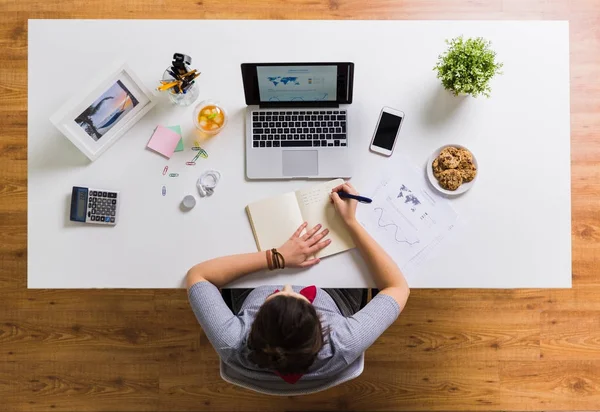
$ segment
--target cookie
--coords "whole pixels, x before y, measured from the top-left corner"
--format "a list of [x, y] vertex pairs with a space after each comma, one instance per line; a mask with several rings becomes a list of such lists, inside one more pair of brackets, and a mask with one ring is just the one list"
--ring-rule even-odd
[[438, 180], [441, 187], [445, 189], [453, 191], [457, 189], [461, 185], [463, 181], [461, 172], [456, 169], [447, 169], [440, 173], [440, 176]]
[[468, 162], [472, 163], [473, 161], [473, 157], [472, 153], [468, 150], [464, 148], [460, 148], [462, 149], [458, 149], [458, 150], [461, 155], [461, 162]]
[[432, 167], [433, 173], [436, 179], [439, 179], [440, 174], [442, 173], [444, 169], [439, 165], [439, 161], [437, 157], [432, 163]]
[[474, 166], [470, 169], [465, 168], [461, 169], [458, 169], [460, 172], [462, 179], [463, 183], [467, 183], [472, 181], [475, 177], [477, 173], [477, 172]]
[[461, 160], [459, 164], [458, 169], [461, 173], [463, 180], [463, 184], [471, 181], [475, 178], [477, 171], [473, 161], [473, 156], [470, 151], [464, 149], [460, 149], [461, 155]]
[[454, 147], [447, 147], [441, 151], [438, 157], [439, 162], [444, 169], [454, 169], [458, 167], [462, 159], [460, 151]]

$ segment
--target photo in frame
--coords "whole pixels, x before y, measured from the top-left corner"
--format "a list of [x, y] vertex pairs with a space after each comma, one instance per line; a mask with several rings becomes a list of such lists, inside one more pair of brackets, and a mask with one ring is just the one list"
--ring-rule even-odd
[[152, 91], [145, 87], [141, 81], [126, 64], [122, 64], [108, 75], [100, 79], [73, 97], [51, 116], [50, 121], [83, 153], [93, 162], [120, 138], [156, 104], [156, 98]]

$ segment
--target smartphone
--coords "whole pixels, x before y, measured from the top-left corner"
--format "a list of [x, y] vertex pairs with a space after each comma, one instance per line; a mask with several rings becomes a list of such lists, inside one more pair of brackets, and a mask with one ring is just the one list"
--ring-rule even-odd
[[384, 107], [381, 111], [373, 137], [370, 146], [370, 150], [374, 152], [389, 156], [393, 153], [400, 130], [405, 116], [404, 112], [388, 107]]

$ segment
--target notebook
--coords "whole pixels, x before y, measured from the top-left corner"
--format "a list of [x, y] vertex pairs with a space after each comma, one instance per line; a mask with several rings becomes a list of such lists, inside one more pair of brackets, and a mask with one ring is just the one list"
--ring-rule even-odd
[[331, 232], [325, 237], [331, 239], [331, 244], [314, 256], [321, 258], [342, 252], [355, 247], [343, 221], [335, 210], [330, 200], [331, 189], [345, 182], [341, 179], [336, 179], [304, 190], [300, 190], [249, 204], [246, 208], [258, 248], [261, 251], [282, 246], [305, 220], [309, 229], [320, 223]]

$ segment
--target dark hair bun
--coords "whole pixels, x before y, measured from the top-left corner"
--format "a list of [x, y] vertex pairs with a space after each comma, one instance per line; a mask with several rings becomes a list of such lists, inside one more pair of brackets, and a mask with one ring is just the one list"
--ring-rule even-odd
[[285, 365], [287, 361], [287, 357], [286, 353], [282, 348], [278, 347], [273, 347], [267, 346], [263, 351], [271, 365], [275, 365], [279, 366], [281, 365]]
[[264, 303], [257, 313], [249, 334], [247, 343], [249, 351], [248, 359], [260, 367], [283, 373], [305, 373], [315, 360], [324, 343], [324, 332], [318, 315], [312, 304], [298, 298], [286, 296], [276, 296]]

